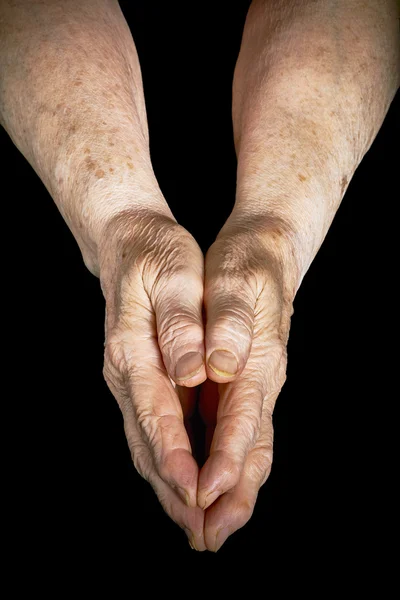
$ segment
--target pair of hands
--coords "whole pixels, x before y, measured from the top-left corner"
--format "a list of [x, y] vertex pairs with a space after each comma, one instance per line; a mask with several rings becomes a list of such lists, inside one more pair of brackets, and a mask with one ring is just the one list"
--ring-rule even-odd
[[[271, 469], [273, 438], [272, 414], [276, 399], [285, 380], [287, 343], [292, 305], [285, 290], [282, 261], [284, 250], [277, 240], [280, 236], [270, 219], [243, 217], [233, 212], [204, 258], [195, 239], [168, 214], [142, 209], [120, 213], [108, 227], [100, 251], [100, 281], [106, 301], [106, 331], [104, 376], [122, 411], [126, 436], [136, 469], [152, 486], [166, 512], [187, 534], [191, 546], [195, 549], [217, 551], [229, 535], [245, 524], [252, 514], [260, 486], [265, 482]], [[196, 399], [196, 386], [200, 386], [200, 413], [206, 426], [207, 459], [200, 471], [193, 455], [188, 424]]]

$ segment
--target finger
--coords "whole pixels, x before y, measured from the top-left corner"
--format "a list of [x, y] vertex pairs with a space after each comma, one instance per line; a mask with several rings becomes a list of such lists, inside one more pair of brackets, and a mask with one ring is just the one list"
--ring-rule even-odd
[[196, 550], [202, 551], [206, 549], [204, 541], [204, 512], [198, 507], [189, 507], [175, 491], [159, 477], [154, 466], [152, 455], [147, 445], [142, 439], [135, 420], [135, 416], [132, 403], [126, 402], [124, 412], [124, 428], [129, 447], [132, 455], [133, 461], [137, 469], [146, 479], [152, 486], [162, 506], [171, 519], [181, 527], [185, 532], [188, 538], [189, 544]]
[[206, 511], [204, 535], [207, 548], [215, 552], [219, 549], [230, 535], [246, 524], [252, 515], [259, 490], [268, 477], [271, 469], [273, 445], [273, 431], [271, 413], [264, 411], [262, 430], [258, 442], [248, 455], [238, 483], [231, 491], [223, 495]]
[[236, 381], [219, 386], [219, 400], [216, 426], [210, 451], [210, 455], [200, 473], [198, 487], [198, 505], [204, 509], [211, 505], [218, 497], [237, 485], [249, 451], [253, 448], [259, 437], [263, 407], [268, 406], [272, 408], [285, 379], [286, 363], [286, 349], [280, 338], [275, 315], [269, 313], [271, 306], [266, 302], [263, 309], [258, 310], [251, 353], [246, 368]]
[[158, 341], [165, 366], [170, 377], [178, 384], [182, 386], [195, 386], [203, 382], [206, 378], [205, 367], [204, 333], [202, 312], [204, 285], [204, 258], [200, 249], [194, 240], [183, 228], [179, 228], [179, 246], [176, 238], [176, 247], [173, 246], [175, 236], [171, 236], [168, 250], [159, 260], [163, 261], [155, 278], [151, 276], [151, 282], [146, 285], [152, 305], [156, 315]]
[[257, 285], [255, 279], [244, 277], [242, 268], [237, 265], [234, 258], [230, 259], [231, 253], [223, 246], [223, 240], [219, 240], [213, 244], [206, 256], [206, 269], [204, 299], [206, 314], [206, 334], [205, 338], [206, 352], [207, 377], [216, 382], [224, 383], [235, 379], [244, 370], [252, 345], [254, 322], [254, 312], [257, 300]]
[[[176, 393], [172, 387], [165, 372], [161, 370], [155, 374], [154, 368], [149, 365], [138, 372], [131, 374], [128, 379], [128, 386], [138, 426], [152, 453], [155, 467], [159, 476], [175, 490], [189, 506], [196, 506], [196, 499], [198, 468], [193, 456], [189, 439], [184, 424], [182, 409]], [[151, 375], [156, 380], [151, 387], [147, 383]], [[163, 369], [160, 364], [159, 369]]]
[[[220, 397], [220, 406], [224, 406], [224, 410], [219, 411], [209, 456], [200, 473], [198, 487], [198, 505], [204, 510], [216, 501], [218, 497], [232, 489], [238, 484], [249, 452], [254, 448], [260, 433], [261, 415], [263, 404], [262, 392], [256, 386], [240, 381], [240, 385], [228, 384], [231, 390], [224, 390]], [[265, 403], [272, 406], [275, 402], [277, 393], [265, 397]]]
[[180, 527], [185, 531], [191, 548], [198, 551], [203, 551], [207, 549], [204, 539], [204, 512], [198, 506], [194, 507], [189, 507], [184, 503], [180, 497], [175, 494], [173, 490], [159, 478], [150, 481], [150, 482], [163, 508], [170, 518]]
[[190, 443], [184, 424], [182, 409], [177, 393], [172, 386], [164, 367], [156, 338], [149, 331], [148, 322], [136, 314], [134, 320], [132, 314], [125, 320], [123, 332], [107, 340], [105, 351], [105, 360], [104, 375], [109, 386], [120, 406], [123, 414], [132, 407], [135, 421], [142, 440], [150, 450], [155, 469], [160, 478], [172, 488], [190, 506], [196, 506], [198, 467], [192, 455]]

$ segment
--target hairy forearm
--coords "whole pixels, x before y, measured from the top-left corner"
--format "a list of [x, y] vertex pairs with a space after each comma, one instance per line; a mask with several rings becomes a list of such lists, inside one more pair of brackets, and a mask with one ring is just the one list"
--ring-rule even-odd
[[233, 91], [233, 121], [238, 163], [237, 197], [233, 217], [239, 220], [246, 218], [258, 228], [263, 226], [269, 239], [284, 239], [287, 244], [283, 255], [291, 271], [290, 286], [295, 292], [322, 242], [353, 174], [377, 134], [399, 85], [399, 16], [395, 0], [254, 0], [247, 17], [240, 53], [235, 72]]
[[86, 264], [93, 273], [98, 274], [98, 245], [108, 222], [120, 211], [145, 204], [169, 213], [155, 179], [150, 160], [147, 124], [140, 69], [135, 47], [128, 27], [116, 0], [69, 0], [65, 2], [26, 0], [11, 2], [4, 0], [0, 3], [0, 116], [2, 124], [18, 148], [34, 168], [53, 198], [80, 246]]

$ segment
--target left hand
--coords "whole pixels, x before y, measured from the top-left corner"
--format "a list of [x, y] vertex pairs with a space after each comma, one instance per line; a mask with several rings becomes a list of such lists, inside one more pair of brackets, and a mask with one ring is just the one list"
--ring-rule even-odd
[[290, 263], [289, 238], [272, 217], [238, 218], [234, 211], [206, 255], [205, 295], [204, 300], [206, 312], [206, 360], [208, 380], [203, 385], [200, 396], [200, 412], [208, 428], [207, 439], [211, 446], [209, 456], [200, 473], [198, 491], [198, 505], [206, 510], [204, 536], [208, 550], [217, 551], [228, 537], [247, 522], [252, 514], [259, 490], [269, 476], [272, 460], [273, 434], [272, 415], [275, 403], [286, 376], [286, 351], [293, 297], [286, 272]]

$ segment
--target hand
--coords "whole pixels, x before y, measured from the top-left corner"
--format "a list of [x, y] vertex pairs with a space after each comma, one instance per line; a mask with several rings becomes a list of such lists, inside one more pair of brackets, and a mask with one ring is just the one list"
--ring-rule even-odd
[[136, 469], [153, 487], [163, 507], [170, 517], [185, 530], [192, 545], [199, 550], [206, 549], [203, 536], [204, 518], [203, 510], [197, 506], [198, 467], [192, 455], [190, 444], [183, 420], [189, 414], [194, 401], [189, 394], [191, 386], [198, 385], [206, 379], [204, 363], [204, 339], [202, 313], [203, 293], [203, 254], [192, 236], [170, 217], [146, 209], [134, 212], [125, 211], [107, 227], [99, 253], [100, 259], [100, 281], [106, 301], [106, 331], [104, 375], [110, 389], [117, 400], [123, 415], [125, 432]]
[[217, 551], [230, 534], [245, 524], [252, 515], [258, 492], [270, 473], [272, 458], [273, 434], [272, 415], [276, 399], [285, 380], [286, 364], [286, 347], [292, 310], [292, 293], [286, 283], [285, 269], [290, 265], [285, 233], [272, 218], [252, 218], [238, 217], [234, 211], [215, 242], [208, 251], [206, 258], [205, 284], [207, 380], [200, 395], [200, 410], [207, 427], [207, 441], [211, 443], [210, 454], [200, 473], [198, 495], [198, 505], [206, 510], [204, 536], [207, 549]]

